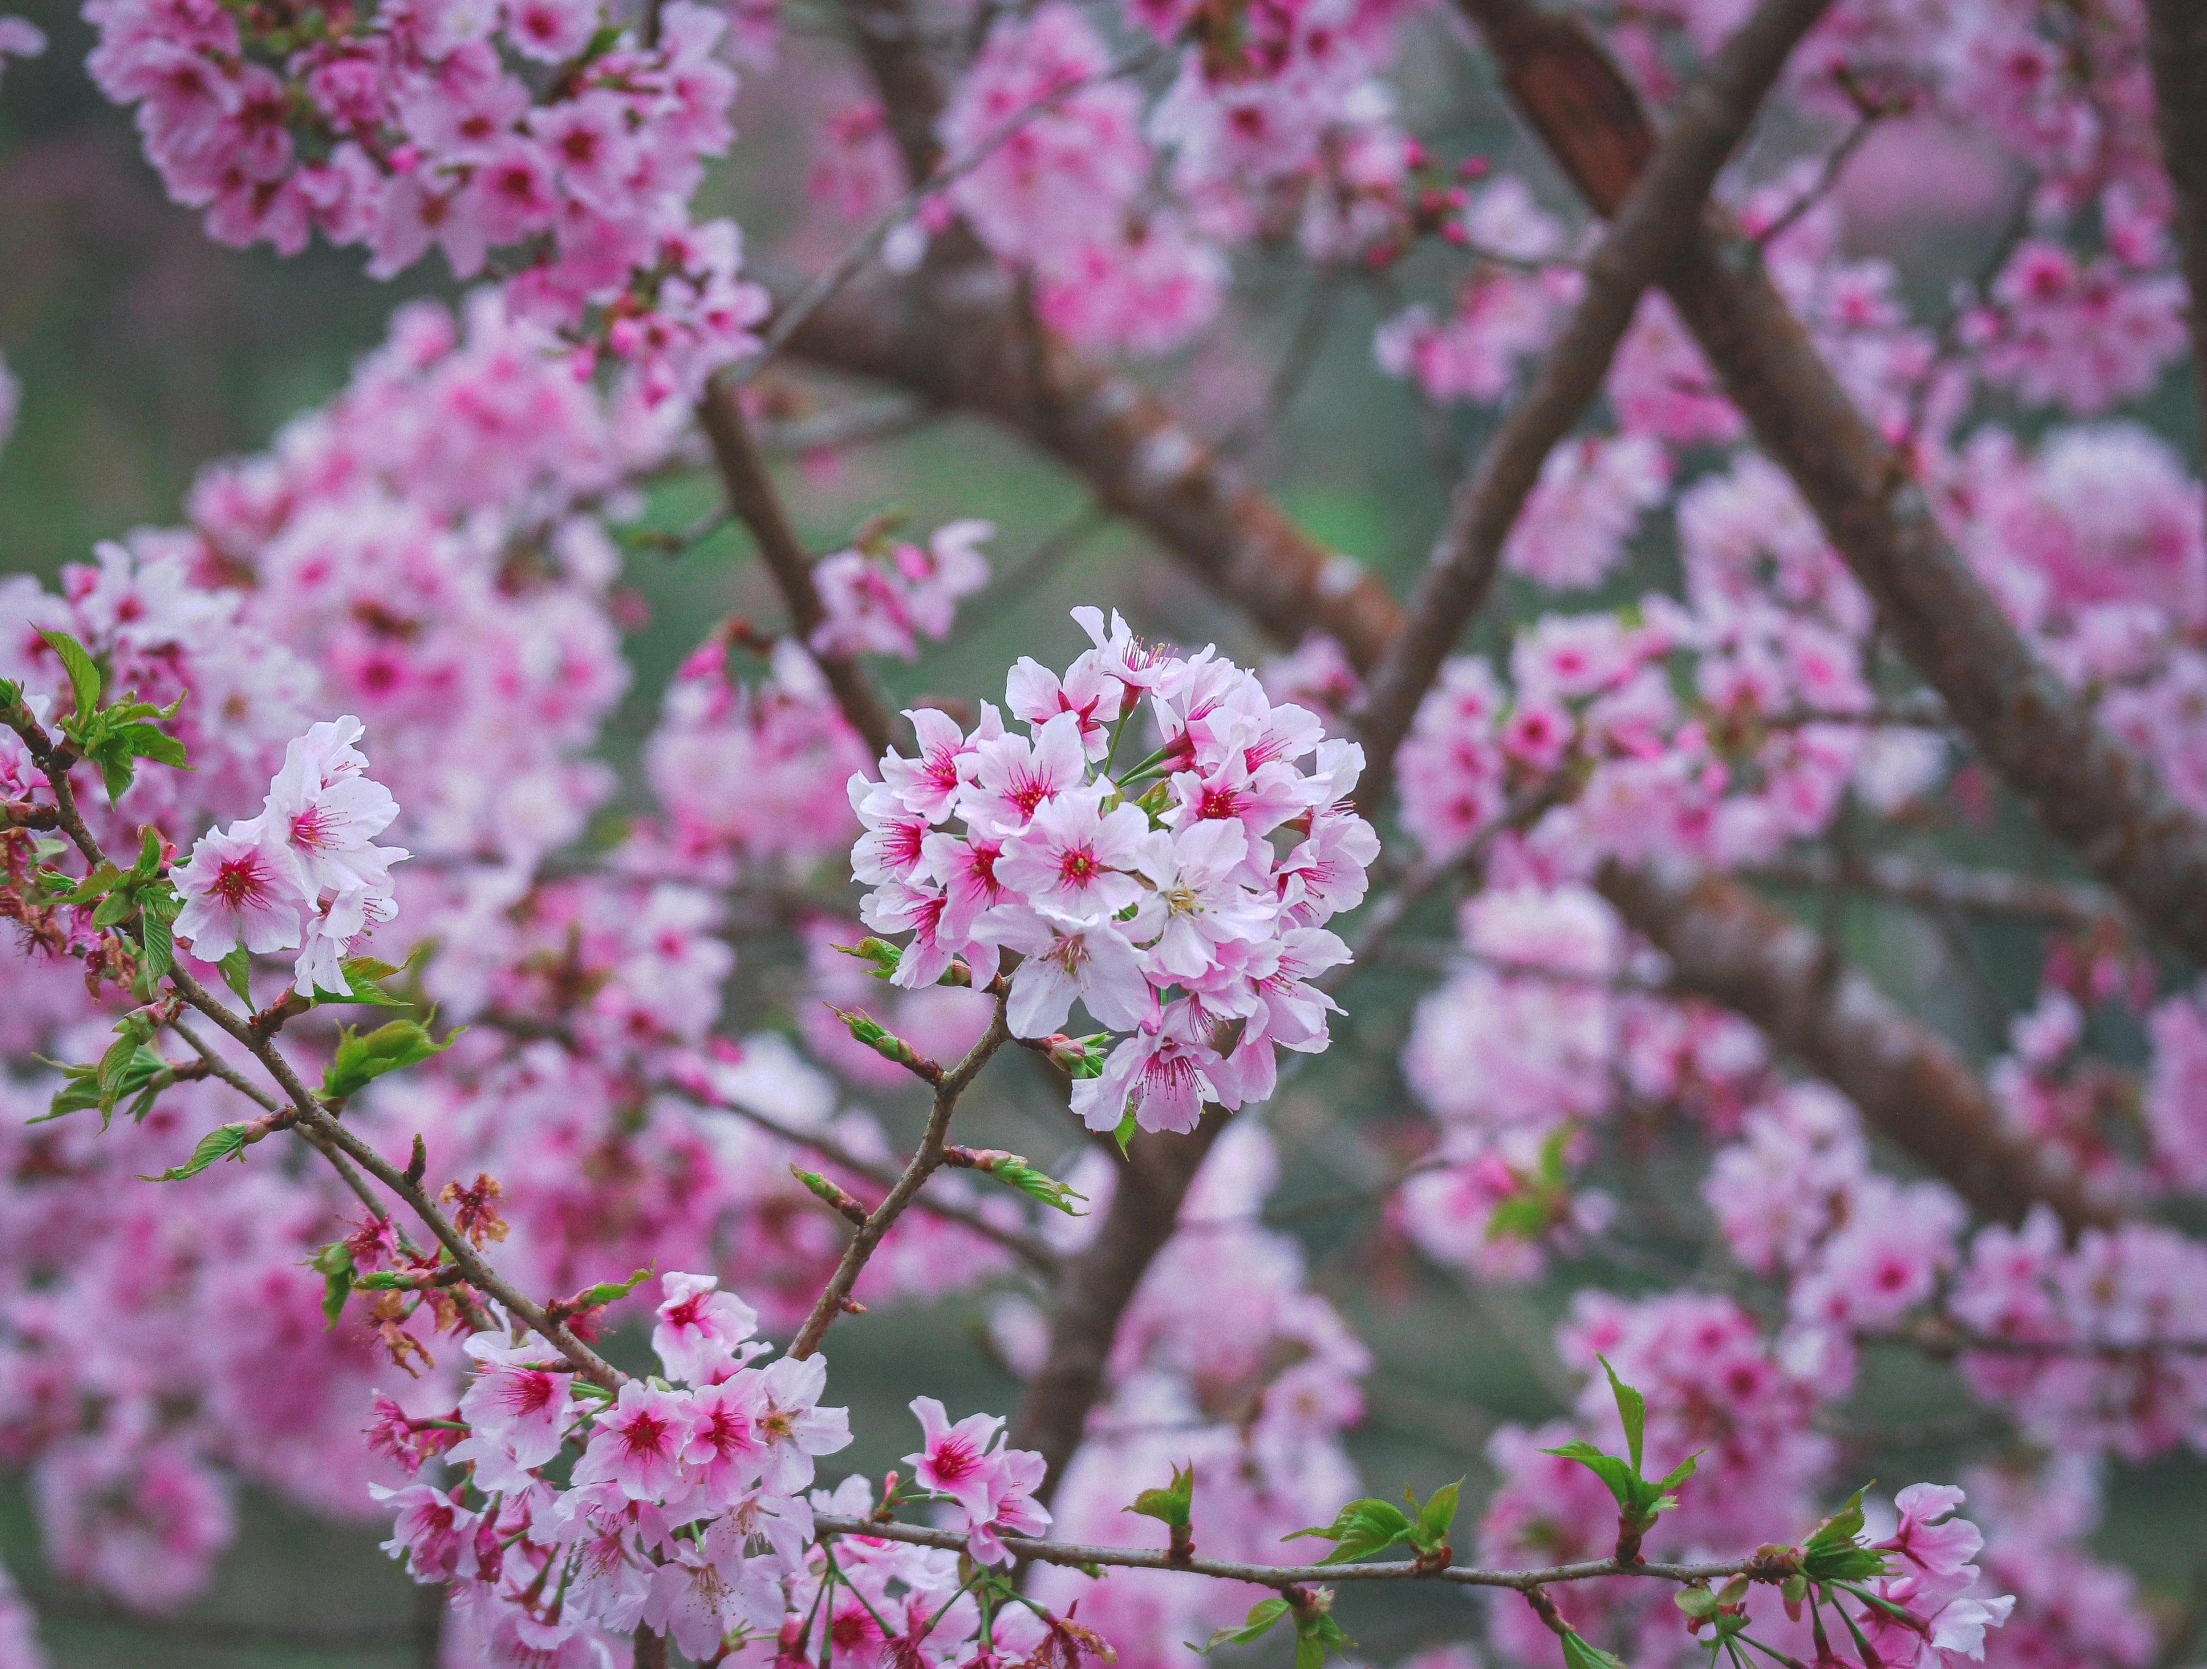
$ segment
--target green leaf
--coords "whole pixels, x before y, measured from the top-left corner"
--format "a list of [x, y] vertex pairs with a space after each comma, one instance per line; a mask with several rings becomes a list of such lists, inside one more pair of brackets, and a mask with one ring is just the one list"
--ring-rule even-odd
[[1419, 1510], [1409, 1538], [1420, 1551], [1429, 1554], [1448, 1543], [1463, 1480], [1459, 1479], [1434, 1491]]
[[1699, 1456], [1703, 1451], [1695, 1451], [1659, 1480], [1656, 1487], [1667, 1493], [1676, 1489], [1695, 1474]]
[[382, 990], [377, 982], [402, 970], [392, 965], [369, 957], [344, 958], [340, 967], [347, 986], [346, 994], [335, 994], [316, 989], [311, 1000], [313, 1006], [348, 1003], [393, 1008], [408, 1008], [414, 1006], [409, 1000]]
[[121, 879], [121, 873], [113, 863], [102, 859], [61, 901], [67, 904], [82, 906], [102, 897]]
[[250, 959], [247, 951], [242, 944], [220, 959], [218, 967], [229, 987], [250, 1012], [253, 1006], [249, 985]]
[[222, 1125], [201, 1138], [191, 1156], [183, 1166], [171, 1168], [157, 1175], [139, 1178], [150, 1181], [178, 1181], [197, 1175], [219, 1160], [232, 1157], [242, 1157], [249, 1126], [243, 1123]]
[[974, 1167], [1044, 1205], [1070, 1216], [1085, 1216], [1072, 1202], [1086, 1202], [1088, 1197], [1029, 1163], [1024, 1156], [996, 1150], [982, 1150], [974, 1154]]
[[1574, 1631], [1568, 1631], [1560, 1638], [1567, 1669], [1625, 1669], [1623, 1662], [1614, 1655], [1593, 1646]]
[[335, 1056], [326, 1072], [321, 1094], [327, 1099], [340, 1100], [357, 1093], [376, 1078], [424, 1061], [448, 1048], [465, 1027], [454, 1030], [439, 1044], [422, 1024], [409, 1020], [393, 1021], [363, 1036], [342, 1028]]
[[1631, 1470], [1636, 1479], [1643, 1474], [1643, 1441], [1646, 1413], [1645, 1398], [1638, 1390], [1623, 1383], [1605, 1359], [1598, 1357], [1611, 1387], [1625, 1435]]
[[886, 980], [892, 977], [898, 968], [902, 953], [900, 947], [870, 936], [861, 939], [856, 945], [836, 945], [831, 948], [869, 963], [875, 977]]
[[158, 833], [152, 825], [142, 827], [142, 835], [139, 853], [127, 878], [132, 886], [140, 886], [155, 880], [161, 867], [162, 845]]
[[1322, 1669], [1328, 1651], [1345, 1652], [1354, 1645], [1331, 1613], [1333, 1595], [1330, 1589], [1311, 1590], [1308, 1603], [1294, 1610], [1297, 1645], [1295, 1657], [1296, 1669]]
[[355, 1280], [356, 1270], [353, 1256], [343, 1240], [323, 1245], [308, 1262], [310, 1267], [323, 1275], [325, 1282], [323, 1305], [327, 1328], [333, 1329], [339, 1319]]
[[1283, 1598], [1275, 1597], [1255, 1603], [1247, 1614], [1243, 1625], [1217, 1629], [1202, 1646], [1190, 1646], [1198, 1653], [1207, 1653], [1224, 1644], [1248, 1644], [1262, 1638], [1290, 1609], [1289, 1602]]
[[1573, 1441], [1541, 1452], [1582, 1463], [1594, 1472], [1606, 1485], [1622, 1510], [1633, 1513], [1637, 1508], [1639, 1479], [1623, 1458], [1610, 1455], [1584, 1440]]
[[416, 1277], [409, 1272], [386, 1270], [356, 1276], [352, 1284], [356, 1289], [368, 1291], [416, 1290]]
[[60, 659], [70, 682], [75, 706], [75, 715], [81, 720], [96, 712], [105, 686], [105, 676], [84, 646], [73, 636], [63, 632], [40, 629], [39, 635]]
[[173, 922], [181, 907], [181, 900], [165, 883], [148, 887], [140, 896], [141, 972], [155, 981], [167, 974], [174, 965]]
[[629, 1295], [655, 1272], [655, 1264], [635, 1270], [625, 1281], [597, 1283], [579, 1292], [572, 1302], [575, 1308], [592, 1308], [612, 1303]]
[[1128, 1511], [1155, 1519], [1171, 1527], [1185, 1529], [1190, 1528], [1194, 1475], [1191, 1461], [1186, 1467], [1174, 1467], [1169, 1487], [1147, 1489], [1138, 1494]]
[[1869, 1485], [1857, 1489], [1844, 1504], [1815, 1530], [1804, 1544], [1804, 1552], [1826, 1551], [1854, 1543], [1864, 1527], [1865, 1519], [1861, 1503], [1864, 1494]]
[[1536, 1195], [1516, 1194], [1505, 1198], [1492, 1209], [1485, 1230], [1485, 1238], [1491, 1242], [1506, 1240], [1535, 1241], [1551, 1226], [1552, 1214], [1546, 1201]]
[[1319, 1563], [1332, 1564], [1365, 1557], [1407, 1538], [1412, 1527], [1412, 1520], [1390, 1501], [1368, 1497], [1345, 1505], [1330, 1526], [1308, 1528], [1289, 1533], [1283, 1540], [1312, 1537], [1330, 1540], [1337, 1544]]
[[1695, 1621], [1705, 1621], [1719, 1610], [1719, 1600], [1705, 1585], [1695, 1585], [1682, 1588], [1673, 1597], [1674, 1604], [1688, 1618]]
[[1124, 1113], [1113, 1133], [1114, 1137], [1123, 1157], [1127, 1156], [1130, 1142], [1139, 1129], [1136, 1116], [1131, 1110]]
[[1868, 1580], [1884, 1573], [1887, 1565], [1883, 1553], [1859, 1544], [1865, 1521], [1861, 1503], [1867, 1485], [1857, 1491], [1802, 1544], [1802, 1570], [1813, 1580], [1850, 1582]]

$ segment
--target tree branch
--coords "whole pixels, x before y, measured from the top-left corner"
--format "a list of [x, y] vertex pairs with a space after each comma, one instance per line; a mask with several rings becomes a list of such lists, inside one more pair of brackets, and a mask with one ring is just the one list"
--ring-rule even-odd
[[793, 636], [814, 656], [845, 718], [876, 758], [891, 747], [892, 722], [861, 668], [848, 656], [814, 650], [811, 639], [827, 615], [812, 576], [810, 557], [788, 519], [735, 392], [724, 377], [714, 379], [697, 408], [700, 425], [708, 439], [730, 509], [748, 528], [789, 614]]
[[[1177, 1571], [1280, 1588], [1304, 1584], [1330, 1585], [1342, 1581], [1430, 1580], [1470, 1586], [1523, 1590], [1547, 1583], [1571, 1582], [1623, 1575], [1651, 1577], [1675, 1582], [1720, 1581], [1750, 1570], [1751, 1561], [1678, 1564], [1600, 1560], [1522, 1571], [1460, 1566], [1422, 1566], [1414, 1561], [1349, 1562], [1329, 1565], [1278, 1566], [1197, 1558], [1175, 1560], [1168, 1550], [1068, 1544], [1007, 1535], [1002, 1539], [1021, 1559], [1072, 1567], [1088, 1565]], [[966, 1547], [965, 1533], [873, 1519], [816, 1513], [815, 1528], [822, 1536], [844, 1535], [954, 1550]]]
[[1747, 874], [1753, 879], [1784, 887], [1860, 891], [1928, 908], [1960, 910], [1969, 914], [2022, 917], [2077, 928], [2122, 918], [2118, 900], [2097, 886], [2023, 874], [1950, 866], [1899, 856], [1883, 856], [1855, 862], [1829, 853], [1813, 853], [1754, 866]]
[[[903, 1174], [897, 1166], [866, 1159], [836, 1140], [808, 1131], [732, 1101], [700, 1099], [685, 1091], [677, 1091], [711, 1110], [747, 1120], [789, 1144], [811, 1150], [838, 1167], [864, 1177], [885, 1188], [894, 1188]], [[1005, 1228], [970, 1208], [922, 1194], [912, 1202], [919, 1209], [961, 1226], [1003, 1247], [1045, 1275], [1054, 1271], [1060, 1259], [1037, 1235]]]
[[956, 1065], [944, 1073], [935, 1085], [933, 1106], [922, 1141], [889, 1193], [858, 1228], [837, 1267], [789, 1349], [789, 1356], [801, 1359], [816, 1353], [830, 1325], [850, 1300], [858, 1276], [889, 1229], [944, 1160], [948, 1128], [961, 1095], [1010, 1034], [1004, 1018], [1004, 998], [999, 996], [988, 1030]]
[[2115, 1204], [2032, 1140], [2008, 1128], [1973, 1073], [1953, 1050], [1836, 958], [1820, 936], [1725, 877], [1707, 874], [1680, 878], [1612, 864], [1601, 873], [1600, 889], [1625, 918], [1670, 958], [1673, 988], [1720, 1003], [1753, 1021], [1777, 1047], [1809, 1066], [1852, 1100], [1870, 1126], [1952, 1185], [1973, 1208], [1990, 1217], [2017, 1221], [2033, 1200], [2050, 1204], [2070, 1229], [2112, 1222]]
[[1689, 243], [1716, 175], [1746, 133], [1795, 44], [1826, 10], [1831, 0], [1765, 0], [1680, 96], [1672, 126], [1628, 191], [1611, 231], [1585, 267], [1585, 290], [1531, 385], [1454, 495], [1448, 520], [1403, 625], [1374, 671], [1355, 719], [1368, 756], [1358, 802], [1368, 811], [1384, 800], [1396, 754], [1420, 702], [1493, 585], [1506, 540], [1550, 453], [1595, 399], [1644, 293]]
[[[1923, 491], [1840, 385], [1771, 281], [1754, 246], [1722, 214], [1711, 214], [1664, 276], [1663, 285], [1766, 452], [1789, 474], [1910, 661], [1944, 699], [1955, 721], [2049, 829], [2131, 904], [2135, 913], [2197, 959], [2207, 962], [2207, 826], [2167, 795], [2149, 764], [2102, 727], [2088, 706], [2043, 664], [1936, 524]], [[1600, 213], [1615, 213], [1648, 150], [1646, 116], [1602, 48], [1580, 27], [1545, 17], [1530, 0], [1457, 0], [1486, 34], [1522, 111]], [[1604, 128], [1588, 125], [1595, 104]]]
[[1120, 1319], [1149, 1267], [1175, 1231], [1181, 1205], [1207, 1153], [1226, 1123], [1226, 1113], [1208, 1107], [1195, 1131], [1185, 1134], [1141, 1133], [1129, 1143], [1125, 1161], [1117, 1170], [1113, 1198], [1087, 1247], [1065, 1263], [1051, 1315], [1049, 1340], [1042, 1367], [1029, 1383], [1008, 1440], [1012, 1446], [1040, 1451], [1049, 1466], [1036, 1496], [1046, 1504], [1083, 1437], [1088, 1414], [1104, 1393], [1106, 1370]]
[[2172, 184], [2175, 228], [2190, 299], [2189, 320], [2202, 421], [2207, 421], [2207, 10], [2194, 0], [2147, 0], [2148, 56], [2155, 90], [2156, 120], [2164, 162]]

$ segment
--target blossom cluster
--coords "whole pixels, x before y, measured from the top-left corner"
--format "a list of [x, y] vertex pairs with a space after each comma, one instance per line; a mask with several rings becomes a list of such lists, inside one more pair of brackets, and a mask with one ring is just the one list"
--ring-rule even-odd
[[890, 653], [909, 660], [916, 656], [919, 636], [941, 641], [951, 630], [956, 602], [985, 586], [990, 569], [976, 547], [995, 533], [992, 523], [964, 519], [938, 528], [925, 545], [878, 536], [816, 562], [812, 574], [827, 616], [811, 635], [809, 647], [822, 654]]
[[692, 224], [687, 207], [708, 158], [728, 148], [735, 75], [715, 54], [726, 23], [716, 10], [678, 0], [658, 10], [658, 41], [647, 44], [609, 20], [595, 0], [529, 0], [480, 8], [444, 0], [319, 13], [298, 26], [212, 4], [101, 0], [87, 11], [101, 35], [88, 67], [110, 99], [135, 106], [148, 153], [174, 199], [205, 211], [210, 236], [240, 246], [264, 241], [295, 255], [318, 228], [333, 244], [367, 246], [374, 276], [391, 277], [439, 246], [457, 278], [473, 279], [497, 258], [509, 307], [570, 337], [585, 369], [600, 348], [630, 367], [647, 399], [700, 392], [706, 374], [753, 348], [765, 293], [740, 278], [740, 239], [732, 221]]
[[390, 790], [366, 775], [368, 760], [354, 745], [364, 734], [360, 720], [348, 717], [316, 724], [291, 744], [258, 816], [201, 836], [174, 881], [183, 903], [174, 932], [203, 962], [216, 963], [237, 951], [258, 955], [296, 949], [296, 993], [351, 994], [342, 959], [356, 940], [397, 914], [389, 865], [411, 855], [403, 849], [372, 844], [399, 814]]
[[[1377, 836], [1345, 803], [1363, 764], [1357, 745], [1324, 740], [1315, 714], [1270, 702], [1257, 678], [1206, 649], [1188, 657], [1139, 642], [1118, 617], [1075, 611], [1094, 644], [1060, 676], [1024, 657], [1009, 674], [1005, 702], [1024, 735], [990, 706], [970, 733], [937, 710], [914, 710], [918, 756], [884, 755], [879, 782], [854, 775], [849, 795], [865, 830], [851, 853], [855, 878], [870, 889], [861, 916], [876, 932], [911, 934], [892, 976], [906, 990], [933, 985], [959, 963], [975, 987], [991, 985], [1011, 952], [1006, 1015], [1013, 1035], [1036, 1040], [1062, 1032], [1077, 999], [1096, 1023], [1126, 1035], [1095, 1077], [1075, 1082], [1073, 1108], [1094, 1129], [1192, 1130], [1206, 1102], [1234, 1108], [1272, 1093], [1277, 1049], [1323, 1051], [1332, 1001], [1316, 981], [1350, 954], [1323, 922], [1362, 900]], [[1160, 744], [1130, 767], [1115, 762], [1145, 695]]]
[[[418, 1582], [449, 1584], [457, 1614], [500, 1661], [567, 1661], [560, 1653], [647, 1627], [666, 1634], [693, 1660], [708, 1661], [735, 1639], [772, 1639], [811, 1614], [823, 1575], [812, 1564], [813, 1513], [836, 1499], [811, 1489], [818, 1459], [850, 1444], [848, 1412], [820, 1405], [827, 1365], [818, 1355], [751, 1365], [771, 1348], [755, 1339], [757, 1313], [708, 1275], [666, 1274], [650, 1340], [663, 1377], [624, 1380], [615, 1391], [578, 1378], [545, 1340], [519, 1331], [476, 1333], [465, 1342], [475, 1370], [450, 1416], [422, 1420], [380, 1397], [373, 1436], [379, 1447], [412, 1472], [429, 1463], [450, 1470], [456, 1481], [373, 1490], [394, 1521], [387, 1549]], [[1039, 1534], [1050, 1522], [1032, 1494], [1041, 1477], [1040, 1457], [994, 1444], [1002, 1419], [979, 1414], [953, 1424], [937, 1400], [915, 1399], [923, 1447], [907, 1458], [920, 1491], [947, 1503], [978, 1562], [1009, 1563], [1002, 1533]], [[939, 1639], [945, 1648], [973, 1632], [971, 1616]], [[563, 1486], [547, 1474], [564, 1453], [571, 1459]]]

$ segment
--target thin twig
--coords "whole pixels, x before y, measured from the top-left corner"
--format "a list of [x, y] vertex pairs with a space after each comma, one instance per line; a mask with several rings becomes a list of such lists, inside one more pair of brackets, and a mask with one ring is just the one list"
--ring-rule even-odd
[[[703, 1108], [743, 1118], [792, 1145], [809, 1149], [839, 1167], [889, 1188], [897, 1185], [902, 1173], [898, 1167], [865, 1158], [831, 1138], [799, 1128], [753, 1108], [729, 1100], [700, 1098], [682, 1091]], [[916, 1208], [960, 1225], [1007, 1249], [1042, 1273], [1053, 1271], [1058, 1261], [1056, 1253], [1036, 1235], [1002, 1227], [973, 1208], [922, 1193], [913, 1203]]]
[[[1088, 1565], [1178, 1571], [1283, 1589], [1293, 1585], [1364, 1581], [1421, 1580], [1522, 1591], [1543, 1584], [1572, 1582], [1622, 1575], [1642, 1576], [1682, 1583], [1725, 1579], [1748, 1571], [1749, 1560], [1689, 1564], [1648, 1562], [1624, 1564], [1608, 1559], [1518, 1571], [1465, 1566], [1428, 1567], [1409, 1561], [1280, 1566], [1199, 1558], [1175, 1560], [1168, 1550], [1070, 1544], [1006, 1535], [1003, 1540], [1021, 1559], [1072, 1567]], [[843, 1535], [953, 1550], [964, 1549], [967, 1537], [961, 1532], [831, 1514], [816, 1514], [815, 1530], [824, 1536]]]
[[858, 274], [899, 226], [910, 220], [931, 197], [938, 195], [980, 167], [1016, 133], [1076, 94], [1142, 70], [1159, 58], [1161, 49], [1148, 45], [1087, 76], [1061, 84], [1023, 106], [961, 156], [945, 164], [875, 218], [867, 230], [803, 288], [779, 314], [751, 356], [723, 374], [724, 384], [733, 391], [747, 385], [765, 368], [809, 318]]
[[1010, 1034], [1005, 1018], [1005, 998], [999, 995], [988, 1029], [959, 1062], [943, 1074], [935, 1086], [933, 1107], [922, 1141], [891, 1190], [854, 1235], [836, 1269], [789, 1349], [790, 1357], [802, 1359], [815, 1353], [833, 1321], [849, 1302], [858, 1277], [887, 1232], [935, 1170], [943, 1164], [949, 1125], [962, 1094]]

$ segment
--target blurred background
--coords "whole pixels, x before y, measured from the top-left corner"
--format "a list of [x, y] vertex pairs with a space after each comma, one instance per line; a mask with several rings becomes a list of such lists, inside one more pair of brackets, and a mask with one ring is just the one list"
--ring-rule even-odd
[[[81, 72], [90, 31], [60, 0], [35, 0], [21, 10], [51, 39], [45, 58], [9, 65], [0, 95], [0, 351], [24, 387], [19, 425], [0, 460], [0, 570], [52, 577], [106, 536], [174, 520], [195, 471], [210, 459], [265, 447], [289, 417], [332, 396], [402, 298], [440, 292], [427, 263], [396, 285], [364, 279], [358, 257], [317, 247], [293, 260], [221, 249], [161, 193], [123, 113], [102, 101]], [[1426, 972], [1393, 963], [1354, 976], [1334, 1051], [1285, 1086], [1268, 1117], [1287, 1163], [1274, 1219], [1307, 1247], [1315, 1276], [1383, 1362], [1354, 1450], [1377, 1494], [1468, 1474], [1466, 1521], [1486, 1483], [1481, 1444], [1499, 1420], [1540, 1420], [1569, 1401], [1546, 1334], [1568, 1291], [1590, 1279], [1627, 1291], [1676, 1282], [1677, 1268], [1560, 1267], [1532, 1290], [1476, 1290], [1423, 1269], [1359, 1197], [1404, 1092], [1394, 1062]], [[1192, 353], [1148, 370], [1204, 434], [1230, 441], [1296, 521], [1407, 588], [1441, 514], [1458, 459], [1480, 439], [1473, 418], [1433, 412], [1373, 363], [1373, 328], [1434, 278], [1414, 261], [1382, 278], [1253, 259], [1241, 268], [1229, 317]], [[1259, 660], [1266, 648], [1126, 528], [1093, 511], [1081, 486], [1003, 435], [965, 420], [936, 420], [834, 455], [784, 461], [786, 493], [813, 548], [837, 549], [867, 516], [902, 511], [922, 528], [967, 515], [994, 521], [995, 586], [965, 609], [953, 644], [886, 673], [898, 695], [999, 696], [1002, 669], [1023, 652], [1061, 663], [1083, 645], [1064, 613], [1076, 601], [1121, 607], [1142, 631]], [[45, 1644], [66, 1668], [419, 1664], [420, 1600], [361, 1525], [323, 1525], [259, 1500], [214, 1592], [174, 1619], [134, 1620], [64, 1587], [42, 1567], [18, 1479], [0, 1473], [0, 1555], [44, 1619]], [[1961, 135], [1894, 131], [1862, 147], [1841, 185], [1852, 242], [1898, 261], [1912, 298], [1932, 310], [2007, 220], [2015, 187]], [[981, 1346], [978, 1302], [935, 1309], [884, 1308], [837, 1333], [830, 1400], [850, 1403], [860, 1442], [826, 1469], [880, 1471], [907, 1445], [903, 1399], [922, 1385], [958, 1409], [1011, 1407], [1018, 1387]], [[1994, 927], [1970, 927], [1959, 944], [1860, 901], [1830, 919], [1863, 966], [1981, 1059], [1993, 1051], [2002, 1012], [2032, 998], [2038, 966]], [[635, 684], [606, 745], [626, 778], [674, 664], [730, 608], [778, 617], [741, 534], [726, 530], [678, 557], [633, 552]], [[795, 243], [806, 170], [807, 75], [759, 77], [738, 105], [744, 133], [705, 205], [740, 219], [755, 254], [792, 266], [832, 254], [835, 229], [816, 214]], [[1932, 1476], [1984, 1427], [1948, 1371], [1896, 1352], [1873, 1356], [1841, 1430], [1864, 1478]], [[2181, 1615], [2207, 1595], [2207, 1464], [2179, 1456], [2115, 1478], [2101, 1549], [2141, 1572], [2157, 1606]], [[1415, 129], [1446, 155], [1481, 153], [1537, 176], [1544, 165], [1512, 135], [1477, 55], [1436, 20], [1402, 77]], [[1375, 1662], [1449, 1635], [1465, 1617], [1461, 1595], [1426, 1590], [1343, 1602], [1346, 1624]], [[1608, 1186], [1661, 1204], [1675, 1227], [1675, 1260], [1698, 1261], [1704, 1223], [1689, 1171], [1655, 1137]], [[1035, 1083], [1002, 1072], [981, 1127], [1047, 1162], [1074, 1149], [1072, 1126]], [[793, 969], [747, 949], [734, 1001], [743, 1030], [788, 1020]], [[768, 400], [800, 412], [880, 393], [832, 385], [792, 368], [769, 380]], [[1613, 591], [1626, 598], [1674, 574], [1666, 528], [1651, 521]], [[678, 528], [712, 508], [713, 486], [700, 477], [659, 488], [646, 521]], [[2197, 455], [2181, 367], [2144, 416]], [[797, 13], [784, 49], [834, 74], [841, 48]], [[1478, 629], [1490, 647], [1538, 605], [1509, 588]], [[2017, 830], [1970, 836], [1978, 861], [1995, 860]], [[883, 1105], [892, 1136], [910, 1137], [919, 1109]], [[1896, 174], [1912, 175], [1905, 214], [1894, 210]]]

